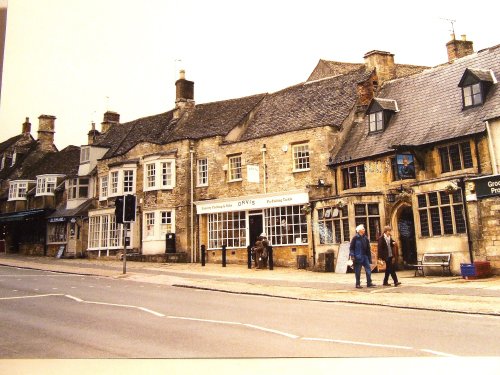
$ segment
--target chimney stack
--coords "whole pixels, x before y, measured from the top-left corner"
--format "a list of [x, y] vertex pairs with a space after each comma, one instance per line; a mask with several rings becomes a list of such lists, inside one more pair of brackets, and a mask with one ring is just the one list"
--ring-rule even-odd
[[31, 123], [29, 121], [29, 117], [26, 117], [26, 119], [24, 123], [22, 125], [22, 133], [23, 135], [30, 134], [31, 130]]
[[179, 118], [184, 109], [190, 109], [194, 108], [194, 82], [185, 79], [185, 71], [180, 69], [179, 75], [179, 79], [175, 82], [176, 88], [176, 97], [174, 114], [174, 118]]
[[383, 82], [391, 80], [396, 77], [396, 69], [394, 61], [394, 54], [387, 52], [374, 50], [369, 52], [364, 55], [365, 64], [369, 70], [375, 69], [378, 81], [379, 87]]
[[42, 115], [38, 117], [39, 121], [38, 134], [38, 141], [42, 150], [47, 151], [54, 151], [55, 149], [54, 145], [55, 121], [56, 117], [49, 115]]
[[117, 112], [109, 111], [104, 112], [103, 121], [101, 124], [101, 131], [103, 134], [107, 132], [108, 132], [112, 125], [118, 124], [120, 120], [120, 116]]
[[473, 46], [473, 41], [466, 41], [466, 35], [461, 35], [461, 40], [455, 40], [455, 34], [451, 34], [452, 40], [446, 44], [448, 56], [448, 62], [452, 62], [457, 59], [470, 55], [474, 53]]
[[88, 133], [88, 145], [92, 145], [94, 142], [96, 138], [96, 137], [100, 135], [100, 132], [95, 129], [95, 124], [93, 121], [91, 124], [91, 129]]

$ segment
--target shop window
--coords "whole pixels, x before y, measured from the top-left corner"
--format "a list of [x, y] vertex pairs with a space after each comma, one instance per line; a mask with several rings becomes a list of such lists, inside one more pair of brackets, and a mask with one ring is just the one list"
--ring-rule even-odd
[[48, 242], [51, 243], [62, 243], [67, 241], [67, 229], [66, 222], [57, 222], [53, 223], [48, 223]]
[[108, 214], [93, 216], [89, 217], [89, 250], [102, 250], [123, 248], [122, 232], [116, 223], [114, 213], [112, 214]]
[[229, 248], [243, 247], [247, 246], [246, 229], [246, 221], [245, 212], [241, 211], [242, 212], [226, 212], [210, 214], [208, 217], [208, 230], [209, 238], [208, 245], [209, 249], [221, 249], [224, 244]]
[[441, 236], [441, 235], [466, 233], [465, 217], [461, 191], [460, 188], [451, 194], [445, 191], [431, 192], [417, 195], [417, 199], [419, 211], [420, 227], [420, 233], [422, 237]]
[[339, 243], [350, 240], [349, 233], [348, 206], [341, 207], [343, 208], [329, 207], [322, 208], [318, 210], [318, 227], [320, 240], [320, 244], [328, 244]]
[[342, 167], [343, 185], [343, 189], [345, 190], [353, 188], [362, 187], [366, 187], [365, 167], [363, 163], [359, 165], [343, 168]]
[[366, 234], [371, 242], [376, 242], [381, 233], [380, 226], [379, 203], [364, 203], [362, 204], [354, 204], [355, 214], [355, 225], [357, 226], [363, 224], [366, 230]]
[[280, 207], [270, 208], [265, 210], [265, 230], [272, 245], [293, 245], [308, 244], [308, 231], [306, 217], [299, 204], [294, 206]]

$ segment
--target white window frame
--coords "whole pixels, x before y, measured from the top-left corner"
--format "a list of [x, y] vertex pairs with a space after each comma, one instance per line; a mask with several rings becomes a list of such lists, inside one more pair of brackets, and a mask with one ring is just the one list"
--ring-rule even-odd
[[[89, 215], [89, 222], [88, 245], [88, 250], [110, 250], [123, 249], [123, 231], [120, 225], [116, 223], [114, 212], [110, 212], [108, 213], [100, 213], [96, 215]], [[132, 248], [134, 232], [133, 223], [131, 224], [130, 235], [131, 235], [130, 244], [127, 248]]]
[[176, 184], [175, 159], [170, 158], [144, 162], [143, 170], [144, 174], [143, 183], [144, 191], [149, 191], [165, 189], [173, 189]]
[[105, 175], [105, 176], [100, 177], [99, 182], [100, 180], [99, 189], [99, 198], [100, 200], [104, 200], [107, 199], [109, 192], [109, 175]]
[[34, 183], [37, 181], [27, 180], [17, 180], [15, 181], [11, 181], [9, 187], [9, 194], [8, 201], [21, 200], [26, 200], [27, 194], [29, 187], [29, 183]]
[[379, 110], [381, 111], [374, 112], [369, 114], [369, 131], [370, 133], [382, 131], [384, 130], [384, 121], [383, 110]]
[[[131, 194], [135, 194], [136, 190], [137, 169], [134, 165], [134, 167], [129, 167], [115, 168], [110, 170], [108, 176], [109, 176], [108, 183], [108, 197], [113, 197], [123, 195]], [[127, 181], [127, 176], [131, 173], [132, 179], [129, 187]]]
[[197, 187], [208, 186], [208, 160], [209, 159], [206, 158], [202, 159], [198, 159], [197, 162]]
[[149, 211], [145, 211], [143, 215], [143, 221], [144, 225], [143, 229], [144, 237], [143, 241], [150, 241], [165, 240], [165, 233], [175, 233], [175, 209], [159, 209], [161, 210]]
[[90, 162], [90, 147], [81, 146], [80, 159], [80, 163], [85, 163]]
[[299, 144], [292, 145], [293, 168], [293, 172], [297, 172], [308, 171], [310, 170], [310, 152], [308, 143], [301, 143]]
[[242, 179], [242, 156], [240, 153], [239, 155], [235, 155], [231, 156], [228, 157], [228, 170], [229, 168], [228, 181], [230, 182], [237, 181], [241, 181]]
[[247, 227], [248, 219], [245, 211], [237, 211], [233, 212], [227, 212], [213, 213], [208, 215], [208, 249], [214, 250], [221, 249], [224, 244], [227, 245], [227, 249], [236, 248], [242, 248], [247, 246]]
[[53, 196], [56, 188], [57, 186], [57, 178], [60, 177], [64, 177], [61, 175], [39, 175], [41, 176], [37, 176], [36, 191], [36, 196]]
[[11, 165], [12, 166], [14, 166], [17, 158], [17, 153], [15, 150], [12, 156]]
[[[83, 176], [79, 177], [68, 179], [67, 186], [68, 193], [67, 194], [67, 199], [70, 200], [87, 199], [90, 197], [91, 191], [91, 181], [90, 177], [86, 176]], [[87, 195], [85, 196], [80, 196], [80, 188], [86, 186], [87, 188]], [[89, 183], [85, 184], [81, 184], [80, 180], [82, 179], [87, 179]], [[72, 190], [75, 189], [75, 195], [73, 195]], [[76, 185], [75, 183], [76, 180]]]

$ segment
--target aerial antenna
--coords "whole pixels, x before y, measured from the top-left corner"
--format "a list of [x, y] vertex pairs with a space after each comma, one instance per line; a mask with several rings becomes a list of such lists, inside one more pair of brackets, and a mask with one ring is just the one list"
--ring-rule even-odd
[[457, 21], [455, 20], [444, 18], [439, 18], [446, 21], [447, 21], [451, 23], [451, 30], [454, 41], [456, 39], [455, 36], [454, 23]]
[[109, 105], [110, 98], [109, 96], [105, 96], [105, 110], [108, 111], [110, 110]]

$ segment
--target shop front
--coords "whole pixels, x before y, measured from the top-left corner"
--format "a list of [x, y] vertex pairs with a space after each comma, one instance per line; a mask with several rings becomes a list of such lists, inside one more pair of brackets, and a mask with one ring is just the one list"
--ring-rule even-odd
[[207, 262], [218, 262], [221, 258], [221, 249], [225, 244], [227, 251], [227, 262], [242, 263], [247, 263], [247, 246], [253, 246], [258, 236], [262, 233], [266, 233], [268, 239], [274, 250], [274, 264], [280, 266], [295, 266], [299, 256], [310, 258], [308, 211], [309, 197], [307, 191], [294, 191], [201, 201], [195, 202], [199, 221], [199, 243], [207, 248]]

